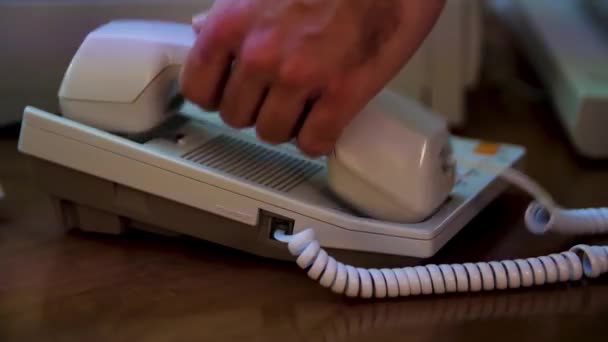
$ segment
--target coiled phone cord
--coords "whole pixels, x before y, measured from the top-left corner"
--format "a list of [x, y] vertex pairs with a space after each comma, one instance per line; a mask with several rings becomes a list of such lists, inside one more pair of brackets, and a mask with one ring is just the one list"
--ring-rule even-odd
[[[287, 244], [290, 253], [297, 258], [296, 262], [300, 268], [306, 270], [309, 277], [337, 294], [343, 294], [349, 297], [376, 298], [499, 290], [542, 285], [559, 282], [579, 281], [584, 277], [595, 278], [608, 271], [608, 246], [577, 245], [564, 252], [531, 258], [510, 260], [457, 264], [428, 265], [399, 268], [366, 269], [344, 264], [331, 257], [319, 244], [312, 229], [307, 229], [293, 235], [287, 235], [281, 231], [275, 232], [274, 238]], [[550, 196], [539, 186], [525, 175], [514, 169], [507, 168], [492, 171], [526, 191], [536, 199], [526, 210], [525, 221], [528, 229], [535, 234], [554, 232], [570, 234], [599, 234], [608, 232], [608, 208], [564, 209], [556, 206]], [[489, 165], [476, 165], [486, 170], [490, 170]]]

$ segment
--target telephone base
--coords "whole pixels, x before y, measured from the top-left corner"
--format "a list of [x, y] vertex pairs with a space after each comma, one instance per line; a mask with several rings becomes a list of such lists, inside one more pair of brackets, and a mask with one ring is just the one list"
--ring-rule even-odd
[[[324, 186], [325, 168], [323, 160], [309, 160], [297, 154], [294, 146], [273, 147], [262, 144], [246, 132], [235, 132], [217, 124], [217, 115], [205, 115], [185, 120], [181, 125], [138, 141], [108, 133], [29, 106], [25, 111], [18, 149], [31, 158], [33, 177], [42, 189], [53, 198], [63, 223], [70, 228], [117, 234], [128, 228], [137, 228], [156, 232], [189, 236], [272, 259], [293, 260], [284, 244], [275, 240], [271, 224], [277, 224], [284, 230], [296, 233], [314, 227], [323, 248], [342, 260], [363, 266], [377, 260], [379, 265], [403, 265], [405, 258], [426, 258], [434, 255], [473, 218], [508, 186], [495, 175], [471, 168], [458, 168], [459, 180], [449, 199], [433, 216], [422, 222], [407, 224], [375, 220], [350, 210], [328, 192]], [[457, 158], [465, 156], [468, 161], [489, 159], [495, 164], [507, 167], [520, 167], [526, 150], [520, 147], [506, 144], [487, 147], [475, 140], [454, 137], [454, 149]], [[255, 156], [263, 156], [263, 162], [277, 161], [261, 168], [258, 161], [246, 160]]]
[[[268, 216], [252, 229], [252, 227], [214, 214], [127, 187], [37, 158], [29, 158], [30, 170], [38, 188], [50, 198], [56, 218], [61, 226], [68, 231], [75, 230], [90, 233], [119, 236], [130, 231], [139, 231], [153, 234], [168, 238], [194, 238], [259, 257], [280, 261], [294, 262], [295, 258], [289, 253], [284, 244], [266, 237], [271, 235]], [[327, 248], [330, 252], [341, 260], [364, 267], [400, 267], [404, 265], [419, 263], [419, 258]], [[93, 193], [82, 189], [105, 189], [104, 193], [122, 193], [130, 200], [141, 203], [145, 202], [149, 209], [144, 211], [132, 210], [117, 206], [115, 202], [103, 196], [99, 196], [99, 192]], [[214, 229], [203, 229], [211, 226]]]

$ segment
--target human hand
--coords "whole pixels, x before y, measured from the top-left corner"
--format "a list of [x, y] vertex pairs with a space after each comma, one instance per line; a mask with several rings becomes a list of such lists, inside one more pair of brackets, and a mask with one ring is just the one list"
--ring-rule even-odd
[[279, 144], [295, 138], [298, 146], [305, 154], [314, 157], [329, 153], [347, 124], [390, 80], [411, 57], [427, 35], [441, 11], [445, 0], [217, 0], [203, 17], [195, 18], [193, 25], [197, 38], [184, 66], [180, 80], [182, 95], [205, 110], [218, 110], [224, 123], [235, 128], [255, 127], [259, 139], [272, 144]]

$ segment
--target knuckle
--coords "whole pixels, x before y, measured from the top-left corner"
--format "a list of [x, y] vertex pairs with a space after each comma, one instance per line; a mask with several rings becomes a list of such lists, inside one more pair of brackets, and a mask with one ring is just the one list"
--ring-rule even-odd
[[278, 63], [278, 59], [274, 53], [269, 50], [257, 49], [253, 49], [246, 52], [241, 56], [240, 63], [243, 69], [246, 74], [257, 74], [261, 72], [270, 72], [276, 68], [276, 64]]
[[330, 102], [332, 106], [337, 106], [338, 103], [342, 103], [343, 101], [347, 101], [347, 99], [352, 98], [352, 93], [351, 89], [348, 85], [343, 83], [342, 80], [336, 79], [326, 82], [323, 92], [326, 97], [331, 100]]
[[289, 86], [303, 87], [312, 86], [320, 82], [321, 76], [320, 68], [312, 62], [299, 59], [292, 59], [284, 64], [281, 68], [279, 76], [279, 81], [283, 84]]
[[205, 30], [201, 31], [206, 33], [204, 35], [210, 46], [225, 45], [230, 45], [239, 39], [243, 32], [244, 27], [242, 18], [237, 15], [226, 14], [215, 18], [206, 25]]
[[253, 41], [257, 38], [253, 38], [244, 45], [238, 62], [245, 72], [251, 74], [251, 73], [268, 72], [276, 69], [280, 61], [279, 57], [277, 44], [275, 42], [268, 38], [263, 41]]

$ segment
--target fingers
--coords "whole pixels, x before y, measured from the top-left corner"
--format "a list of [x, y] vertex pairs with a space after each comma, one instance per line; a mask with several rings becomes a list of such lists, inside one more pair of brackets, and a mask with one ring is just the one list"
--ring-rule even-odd
[[248, 75], [242, 66], [238, 63], [230, 77], [223, 95], [219, 113], [224, 123], [234, 128], [243, 128], [253, 126], [255, 123], [257, 115], [263, 103], [266, 96], [268, 83], [264, 81], [264, 78], [253, 75]]
[[277, 33], [261, 30], [249, 35], [241, 48], [234, 68], [226, 87], [220, 108], [220, 114], [224, 122], [233, 128], [242, 128], [255, 125], [258, 138], [273, 145], [289, 141], [307, 100], [322, 78], [318, 76], [315, 70], [308, 66], [307, 59], [299, 58], [283, 59], [278, 44], [280, 38]]
[[311, 62], [309, 56], [302, 53], [290, 58], [275, 66], [273, 84], [260, 110], [256, 123], [256, 127], [259, 138], [264, 141], [275, 144], [286, 142], [296, 136], [308, 113], [311, 100], [314, 100], [325, 81], [327, 73], [322, 68]]
[[318, 157], [330, 153], [338, 138], [339, 132], [339, 127], [335, 124], [334, 113], [331, 112], [329, 105], [321, 99], [313, 107], [296, 138], [298, 147], [303, 153], [311, 157]]
[[253, 125], [256, 120], [257, 114], [263, 103], [268, 88], [272, 86], [276, 66], [280, 61], [278, 51], [273, 40], [269, 37], [267, 32], [260, 32], [247, 37], [241, 48], [232, 73], [226, 87], [225, 93], [220, 108], [220, 115], [225, 123], [235, 128], [243, 128]]
[[199, 33], [196, 40], [185, 61], [179, 80], [182, 94], [191, 101], [206, 110], [216, 110], [221, 102], [224, 88], [231, 70], [235, 51], [240, 43], [243, 32], [243, 26], [236, 20], [225, 20], [212, 22], [207, 17], [199, 27], [205, 26]]
[[353, 101], [349, 101], [350, 97], [347, 96], [347, 92], [341, 90], [338, 92], [328, 88], [317, 101], [312, 104], [311, 110], [308, 114], [297, 136], [297, 145], [302, 152], [310, 157], [317, 157], [331, 153], [342, 132], [355, 114], [353, 110]]
[[258, 137], [263, 141], [273, 144], [284, 143], [296, 137], [298, 146], [302, 152], [312, 157], [316, 157], [329, 153], [349, 119], [345, 113], [343, 105], [338, 105], [334, 92], [322, 94], [318, 101], [311, 101], [326, 84], [332, 72], [327, 65], [316, 63], [310, 52], [294, 53], [284, 56], [280, 46], [280, 32], [260, 30], [245, 33], [245, 21], [228, 17], [211, 17], [204, 13], [193, 18], [192, 25], [198, 37], [182, 69], [180, 84], [182, 94], [192, 102], [206, 110], [217, 110], [225, 123], [233, 128], [243, 128], [255, 125]]
[[278, 86], [271, 88], [260, 110], [256, 123], [256, 129], [258, 137], [264, 141], [273, 144], [278, 144], [286, 142], [290, 140], [298, 122], [303, 114], [303, 109], [309, 94], [307, 91], [293, 89], [286, 87]]

